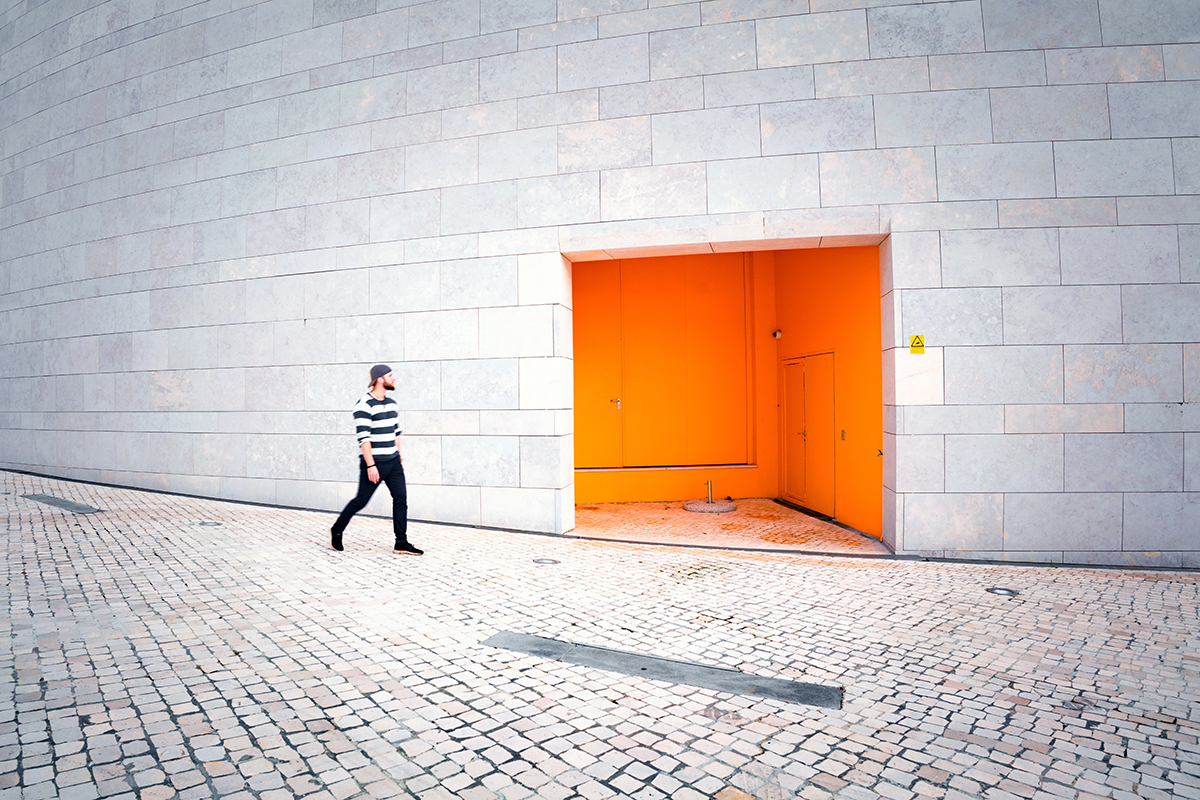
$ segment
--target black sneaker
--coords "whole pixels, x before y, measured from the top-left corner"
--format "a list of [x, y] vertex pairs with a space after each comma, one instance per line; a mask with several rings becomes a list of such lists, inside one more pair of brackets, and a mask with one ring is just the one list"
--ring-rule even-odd
[[342, 534], [335, 532], [331, 529], [330, 531], [331, 537], [331, 548], [336, 551], [343, 551]]
[[394, 554], [423, 555], [423, 550], [417, 548], [410, 543], [406, 542], [402, 543], [397, 543], [393, 551]]

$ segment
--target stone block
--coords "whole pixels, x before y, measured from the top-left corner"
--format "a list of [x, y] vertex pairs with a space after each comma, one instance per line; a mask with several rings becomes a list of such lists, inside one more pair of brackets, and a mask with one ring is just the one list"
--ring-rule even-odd
[[518, 229], [508, 231], [480, 233], [478, 237], [478, 256], [485, 257], [504, 255], [520, 255], [545, 252], [557, 249], [559, 245], [558, 228], [542, 227], [540, 228]]
[[1187, 344], [1183, 345], [1184, 355], [1185, 387], [1185, 402], [1200, 402], [1200, 344]]
[[1122, 340], [1121, 320], [1122, 316], [1120, 287], [1115, 286], [1049, 286], [1045, 287], [1007, 288], [1003, 290], [1004, 344], [1083, 344], [1116, 343]]
[[969, 202], [939, 202], [895, 205], [882, 208], [880, 214], [881, 218], [889, 220], [892, 233], [924, 231], [950, 231], [998, 227], [997, 205], [995, 201], [973, 201]]
[[1063, 485], [1063, 437], [1058, 434], [1001, 434], [997, 435], [946, 435], [946, 492], [1061, 492]]
[[399, 148], [350, 155], [337, 159], [337, 196], [339, 200], [369, 197], [397, 193], [404, 189], [404, 150]]
[[639, 219], [704, 214], [707, 210], [707, 195], [704, 165], [681, 164], [613, 170], [605, 173], [600, 188], [601, 220]]
[[924, 335], [927, 347], [942, 347], [958, 345], [997, 345], [1003, 342], [1001, 290], [997, 288], [953, 288], [949, 289], [907, 289], [902, 292], [903, 343], [911, 335]]
[[601, 15], [598, 21], [598, 38], [606, 38], [658, 31], [687, 28], [698, 28], [700, 24], [700, 10], [697, 4], [682, 5], [625, 11]]
[[551, 24], [557, 20], [557, 0], [480, 0], [480, 27], [481, 33], [522, 29]]
[[1182, 358], [1179, 345], [1127, 345], [1068, 346], [1064, 348], [1065, 370], [1065, 401], [1069, 403], [1140, 402], [1183, 402]]
[[557, 126], [557, 167], [542, 174], [552, 174], [558, 170], [566, 172], [577, 172], [643, 166], [652, 164], [652, 138], [650, 117], [645, 115], [616, 119], [612, 119]]
[[479, 64], [479, 100], [488, 102], [555, 93], [556, 88], [556, 74], [557, 64], [556, 51], [552, 48], [541, 48], [483, 58]]
[[379, 76], [378, 77], [346, 84], [341, 87], [340, 98], [340, 122], [342, 126], [404, 116], [407, 98], [407, 82], [404, 74]]
[[935, 161], [933, 148], [902, 148], [838, 153], [822, 153], [820, 157], [822, 205], [831, 206], [894, 203], [928, 202], [936, 199]]
[[473, 184], [442, 189], [440, 233], [447, 235], [513, 229], [517, 224], [517, 181], [509, 180], [500, 182]]
[[1175, 228], [1167, 226], [1122, 226], [1113, 227], [1063, 228], [1060, 233], [1062, 283], [1067, 284], [1106, 284], [1179, 283], [1179, 262], [1178, 239]]
[[404, 314], [403, 319], [404, 359], [410, 361], [424, 361], [466, 359], [477, 359], [479, 355], [479, 311], [475, 309]]
[[1065, 489], [1069, 492], [1137, 492], [1141, 491], [1180, 492], [1183, 484], [1184, 433], [1119, 433], [1115, 434], [1066, 434], [1065, 439]]
[[440, 271], [437, 264], [408, 264], [368, 269], [369, 292], [368, 297], [370, 313], [383, 313], [409, 311], [431, 310], [440, 307]]
[[414, 47], [445, 42], [479, 35], [481, 10], [479, 0], [436, 0], [418, 5], [410, 9], [409, 24], [409, 46]]
[[945, 348], [945, 403], [950, 404], [1050, 404], [1063, 402], [1063, 360], [1061, 346], [1003, 346], [999, 347], [961, 347]]
[[294, 480], [303, 480], [305, 471], [305, 454], [304, 437], [296, 435], [281, 435], [273, 433], [251, 433], [246, 435], [246, 477]]
[[570, 359], [556, 357], [552, 358], [520, 358], [519, 381], [520, 409], [568, 409], [573, 407], [574, 400], [573, 385], [573, 365]]
[[[1200, 404], [1186, 402], [1180, 403], [1130, 403], [1125, 406], [1125, 430], [1129, 432], [1200, 432]], [[1190, 437], [1188, 441], [1189, 464], [1190, 465]], [[1189, 469], [1186, 474], [1192, 475]]]
[[246, 473], [246, 436], [242, 434], [228, 434], [204, 433], [193, 435], [193, 469], [198, 475], [226, 477], [244, 477]]
[[561, 488], [574, 482], [573, 436], [521, 436], [520, 440], [520, 483], [521, 487], [542, 488]]
[[707, 168], [708, 212], [717, 214], [820, 206], [817, 155], [798, 155], [729, 160], [710, 163]]
[[941, 234], [941, 281], [944, 286], [997, 286], [1052, 285], [1060, 283], [1058, 231], [1051, 228], [1022, 230], [980, 230], [946, 231]]
[[758, 46], [758, 65], [763, 68], [810, 64], [867, 60], [871, 55], [868, 45], [867, 13], [859, 9], [835, 12], [780, 17], [757, 22], [754, 27]]
[[401, 194], [377, 196], [370, 199], [370, 235], [372, 243], [395, 243], [402, 248], [402, 242], [407, 239], [437, 236], [441, 230], [441, 193], [439, 189]]
[[[1172, 150], [1176, 192], [1180, 194], [1200, 194], [1200, 137], [1189, 139], [1177, 139], [1172, 142]], [[1192, 218], [1189, 222], [1197, 221]]]
[[1054, 146], [1048, 143], [986, 144], [955, 146], [941, 146], [937, 148], [938, 198], [943, 201], [977, 200], [1023, 198], [1047, 198], [1056, 196], [1054, 169]]
[[1004, 407], [1004, 433], [1108, 433], [1124, 431], [1123, 406], [1119, 404], [1091, 404], [1087, 405], [1012, 405]]
[[494, 102], [470, 104], [442, 111], [442, 138], [447, 140], [512, 131], [517, 128], [517, 103], [514, 99]]
[[1092, 199], [1001, 200], [997, 204], [1000, 228], [1017, 228], [1104, 225], [1115, 225], [1117, 221], [1116, 202], [1111, 198]]
[[557, 510], [556, 490], [550, 489], [528, 488], [505, 488], [483, 487], [481, 491], [481, 510], [482, 525], [509, 530], [556, 532]]
[[416, 410], [404, 412], [404, 433], [421, 436], [432, 439], [448, 435], [476, 435], [489, 433], [481, 430], [480, 421], [481, 412], [472, 410], [464, 411], [447, 411]]
[[406, 109], [408, 114], [414, 114], [471, 105], [479, 103], [479, 61], [471, 60], [418, 69], [407, 73], [407, 90]]
[[322, 203], [331, 202], [337, 199], [338, 179], [337, 161], [332, 160], [319, 161], [281, 166], [276, 171], [276, 207], [281, 209], [302, 206], [312, 203]]
[[987, 2], [983, 4], [983, 16], [988, 50], [1032, 50], [1071, 47], [1096, 47], [1101, 45], [1101, 28], [1095, 0], [1009, 0], [1005, 2]]
[[529, 178], [518, 181], [518, 224], [523, 228], [596, 221], [600, 219], [602, 194], [600, 176], [596, 171], [539, 178]]
[[647, 35], [634, 35], [629, 36], [568, 44], [558, 47], [558, 92], [565, 92], [621, 84], [644, 82], [650, 79], [649, 44]]
[[652, 120], [652, 148], [654, 164], [662, 164], [751, 157], [759, 155], [760, 130], [758, 106], [736, 106], [723, 108], [653, 115]]
[[405, 163], [405, 189], [410, 191], [468, 184], [477, 182], [479, 154], [478, 140], [474, 138], [412, 145], [406, 148]]
[[1173, 81], [1180, 80], [1195, 80], [1200, 79], [1200, 44], [1177, 44], [1162, 46], [1165, 79]]
[[813, 68], [805, 66], [755, 70], [746, 72], [727, 72], [722, 74], [706, 75], [703, 80], [704, 106], [708, 108], [781, 102], [814, 98]]
[[[314, 363], [330, 363], [338, 361], [367, 359], [337, 359], [336, 332], [341, 320], [327, 319], [294, 319], [274, 323], [273, 327], [271, 363], [277, 365], [284, 365]], [[402, 348], [392, 352], [402, 354]], [[373, 319], [370, 317], [361, 317], [362, 319]], [[349, 319], [360, 319], [356, 316]]]
[[[339, 125], [340, 115], [340, 87], [334, 86], [284, 96], [278, 100], [278, 129], [276, 136], [264, 137], [260, 134], [255, 134], [246, 143], [257, 141], [266, 141], [277, 137], [287, 137], [335, 128]], [[234, 109], [226, 113], [226, 147], [229, 147], [230, 114]], [[257, 118], [257, 121], [274, 127], [274, 120]]]
[[1100, 3], [1100, 19], [1106, 45], [1150, 45], [1181, 42], [1194, 42], [1200, 39], [1200, 10], [1191, 0], [1128, 0], [1120, 3]]
[[440, 292], [442, 308], [473, 308], [516, 304], [518, 293], [518, 267], [516, 258], [509, 256], [445, 262], [441, 263], [441, 285]]
[[1049, 86], [993, 89], [990, 93], [994, 141], [1009, 142], [1090, 139], [1107, 139], [1109, 135], [1109, 114], [1108, 97], [1105, 86]]
[[282, 73], [287, 74], [309, 70], [337, 63], [342, 59], [342, 29], [340, 25], [325, 25], [295, 32], [283, 37], [282, 56]]
[[1055, 170], [1059, 197], [1083, 197], [1101, 195], [1165, 195], [1174, 193], [1174, 175], [1170, 140], [1143, 140], [1080, 142], [1061, 142], [1055, 144]]
[[408, 49], [408, 8], [375, 11], [372, 7], [372, 13], [359, 18], [348, 20], [342, 25], [342, 59], [346, 61], [369, 58], [387, 53]]
[[953, 434], [997, 434], [1005, 432], [1005, 407], [997, 405], [963, 406], [948, 406], [942, 405], [920, 406], [897, 407], [897, 424], [900, 433], [906, 435]]
[[1181, 270], [1181, 281], [1185, 283], [1200, 283], [1200, 225], [1180, 225], [1179, 230], [1179, 239]]
[[[945, 490], [945, 460], [944, 435], [901, 435], [890, 437], [892, 447], [885, 447], [885, 474], [895, 474], [894, 491], [898, 493], [921, 492], [937, 493]], [[886, 464], [890, 457], [895, 463]]]
[[420, 143], [427, 143], [438, 140], [440, 136], [441, 112], [430, 112], [422, 114], [414, 114], [392, 119], [380, 120], [369, 125], [370, 146], [376, 148], [394, 148]]
[[1127, 550], [1156, 551], [1194, 551], [1196, 547], [1196, 521], [1200, 516], [1200, 493], [1194, 492], [1184, 493], [1178, 492], [1132, 493], [1124, 494], [1124, 518], [1123, 547]]
[[481, 358], [507, 358], [554, 355], [554, 307], [550, 305], [533, 306], [513, 306], [498, 308], [482, 308], [478, 310], [478, 351]]
[[941, 405], [944, 401], [943, 348], [927, 348], [924, 354], [911, 354], [907, 348], [894, 348], [883, 351], [883, 393], [884, 403], [890, 405]]
[[[699, 76], [676, 79], [602, 87], [599, 91], [599, 119], [640, 116], [661, 113], [699, 109], [705, 107], [704, 79]], [[589, 115], [580, 114], [578, 119], [597, 119], [595, 111]]]
[[537, 436], [541, 437], [552, 436], [556, 434], [554, 411], [544, 410], [535, 410], [531, 411], [485, 411], [479, 413], [479, 434], [486, 435], [519, 436]]
[[1003, 550], [1003, 494], [913, 494], [904, 496], [904, 503], [902, 551], [948, 551]]
[[1056, 549], [1079, 551], [1118, 551], [1122, 549], [1123, 500], [1120, 494], [1097, 494], [1008, 493], [1004, 499], [1004, 547], [1011, 551], [1047, 551]]
[[[810, 81], [818, 98], [876, 95], [899, 93], [927, 92], [930, 88], [928, 59], [923, 57], [911, 58], [880, 59], [816, 65], [812, 71]], [[805, 92], [795, 92], [789, 97], [780, 96], [758, 102], [782, 101], [792, 99], [805, 99]]]
[[222, 326], [218, 328], [218, 343], [217, 366], [226, 367], [266, 366], [274, 364], [273, 343], [274, 323], [252, 323]]
[[877, 146], [882, 148], [930, 145], [957, 145], [990, 142], [992, 137], [988, 91], [984, 90], [963, 90], [965, 91], [923, 92], [877, 96], [873, 98]]
[[367, 244], [370, 240], [370, 205], [368, 199], [359, 199], [326, 204], [310, 205], [305, 209], [304, 224], [304, 247], [309, 250], [358, 244]]
[[875, 120], [871, 97], [797, 101], [769, 104], [760, 107], [762, 155], [773, 155], [797, 153], [814, 153], [838, 150], [869, 150], [875, 147]]
[[520, 486], [520, 441], [519, 437], [483, 436], [444, 436], [441, 444], [442, 482], [447, 485], [458, 486]]
[[313, 273], [302, 276], [302, 282], [304, 294], [304, 318], [314, 318], [346, 316], [361, 313], [366, 310], [369, 287], [369, 272], [365, 270], [347, 270], [343, 271]]
[[[171, 370], [212, 368], [218, 366], [218, 329], [214, 327], [177, 328], [169, 332], [168, 357], [168, 366]], [[53, 372], [63, 372], [48, 364]]]
[[520, 255], [518, 259], [518, 273], [519, 301], [521, 305], [559, 304], [568, 308], [572, 307], [571, 276], [571, 265], [557, 252]]
[[1119, 47], [1058, 50], [1046, 54], [1048, 81], [1050, 85], [1063, 84], [1110, 83], [1165, 80], [1162, 48], [1155, 47]]
[[518, 359], [489, 359], [444, 362], [441, 367], [441, 409], [448, 410], [516, 409], [520, 407]]
[[[389, 364], [394, 368], [397, 389], [392, 395], [402, 410], [415, 409], [439, 409], [441, 404], [441, 368], [438, 362], [405, 362]], [[355, 365], [355, 383], [362, 383], [360, 365]]]
[[558, 170], [558, 138], [553, 128], [543, 128], [486, 135], [479, 138], [479, 181], [484, 182], [556, 174]]
[[466, 525], [482, 525], [480, 509], [480, 486], [453, 486], [433, 484], [409, 487], [409, 515], [411, 520], [427, 520]]
[[979, 4], [972, 2], [943, 2], [931, 4], [870, 8], [867, 13], [871, 47], [871, 58], [889, 58], [982, 52], [985, 48], [983, 24]]
[[655, 81], [717, 73], [724, 73], [790, 65], [763, 58], [760, 50], [756, 64], [756, 42], [761, 51], [764, 35], [760, 27], [756, 35], [755, 22], [736, 22], [714, 25], [682, 27], [676, 30], [659, 31], [649, 34], [650, 64], [649, 79]]
[[465, 234], [456, 236], [445, 236], [405, 241], [405, 260], [412, 263], [478, 257], [478, 245], [480, 234]]

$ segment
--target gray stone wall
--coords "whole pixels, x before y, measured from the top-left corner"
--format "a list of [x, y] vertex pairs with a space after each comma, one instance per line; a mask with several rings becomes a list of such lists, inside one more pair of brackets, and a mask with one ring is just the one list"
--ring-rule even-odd
[[[573, 526], [570, 261], [653, 254], [880, 243], [885, 395], [885, 540], [904, 551], [1020, 559], [1200, 564], [1200, 102], [1200, 6], [1192, 0], [721, 0], [668, 4], [645, 0], [215, 1], [6, 2], [0, 11], [0, 466], [202, 495], [334, 509], [352, 492], [354, 445], [346, 416], [375, 360], [391, 362], [400, 378], [414, 517], [557, 532]], [[906, 350], [912, 333], [927, 337], [924, 356]]]

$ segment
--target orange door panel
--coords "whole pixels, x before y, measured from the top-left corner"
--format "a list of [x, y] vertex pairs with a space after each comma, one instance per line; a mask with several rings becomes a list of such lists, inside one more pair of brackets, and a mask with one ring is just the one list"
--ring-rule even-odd
[[835, 433], [833, 363], [833, 354], [824, 354], [800, 359], [784, 365], [785, 494], [792, 500], [809, 509], [830, 516], [835, 516]]
[[624, 392], [622, 409], [625, 419], [625, 466], [681, 465], [687, 463], [687, 427], [683, 409], [690, 398], [686, 389], [686, 365], [683, 356], [686, 340], [686, 321], [684, 310], [686, 260], [682, 258], [662, 258], [621, 261], [621, 306], [624, 370]]
[[747, 421], [748, 401], [746, 387], [747, 372], [745, 270], [740, 253], [692, 259], [686, 273], [685, 288], [686, 338], [684, 356], [686, 368], [686, 401], [681, 409], [687, 432], [687, 464], [743, 464], [748, 462]]
[[806, 484], [805, 507], [826, 515], [835, 516], [835, 464], [834, 359], [831, 353], [804, 358], [805, 443]]
[[805, 476], [804, 368], [801, 362], [784, 364], [784, 404], [785, 496], [797, 503], [804, 503], [806, 481]]
[[585, 468], [622, 467], [622, 413], [616, 400], [622, 397], [620, 271], [618, 262], [597, 262], [578, 266], [573, 272], [574, 309], [573, 322], [575, 381], [575, 449], [577, 466]]

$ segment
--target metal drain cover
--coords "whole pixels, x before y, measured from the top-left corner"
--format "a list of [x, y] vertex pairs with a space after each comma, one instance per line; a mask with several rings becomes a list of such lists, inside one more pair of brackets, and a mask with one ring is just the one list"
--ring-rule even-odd
[[985, 590], [988, 592], [999, 596], [1010, 597], [1016, 597], [1019, 593], [1018, 591], [1013, 589], [1000, 587], [992, 587]]

